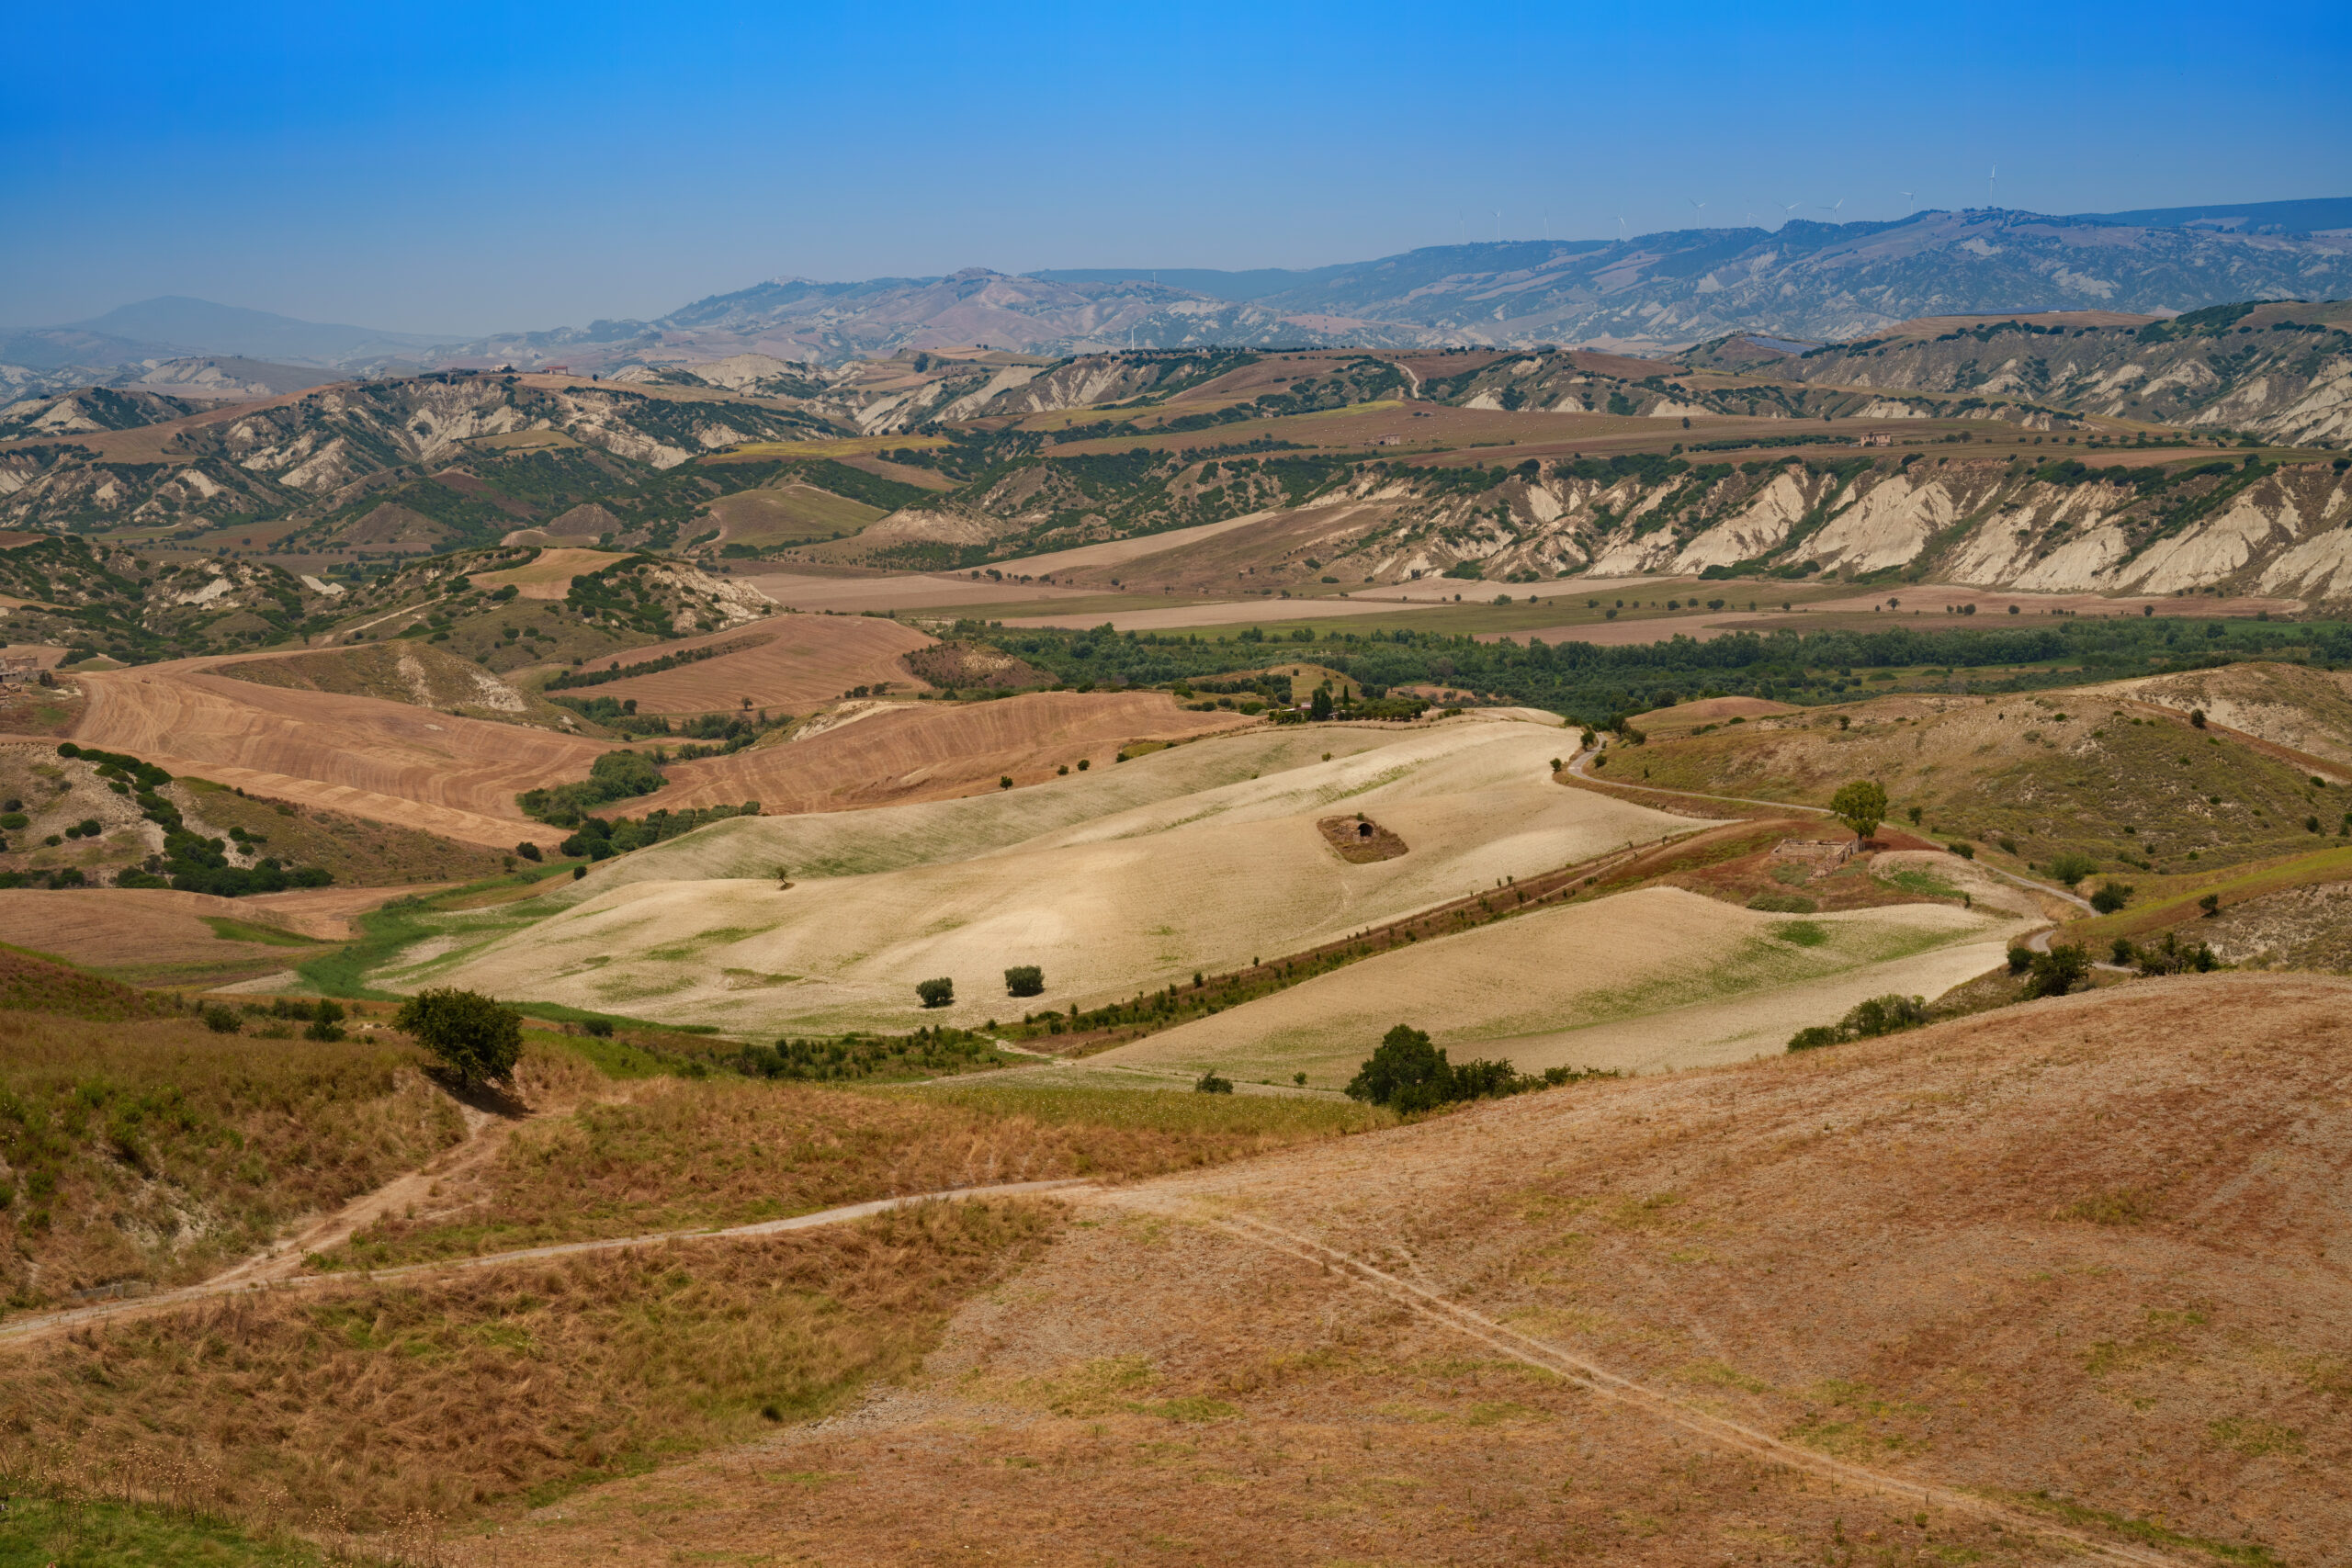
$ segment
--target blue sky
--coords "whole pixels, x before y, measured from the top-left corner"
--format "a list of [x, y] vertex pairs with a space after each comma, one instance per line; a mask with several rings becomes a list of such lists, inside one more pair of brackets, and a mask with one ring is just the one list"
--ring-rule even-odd
[[2247, 6], [1468, 6], [1103, 5], [1090, 5], [104, 6], [19, 7], [12, 16], [0, 132], [0, 324], [49, 324], [164, 292], [395, 330], [476, 333], [650, 315], [768, 276], [864, 277], [987, 267], [1315, 265], [1471, 238], [1576, 237], [1780, 219], [1782, 203], [1812, 217], [1892, 219], [1910, 206], [1981, 206], [1995, 164], [2001, 205], [2056, 212], [2352, 194], [2352, 33], [2341, 5]]

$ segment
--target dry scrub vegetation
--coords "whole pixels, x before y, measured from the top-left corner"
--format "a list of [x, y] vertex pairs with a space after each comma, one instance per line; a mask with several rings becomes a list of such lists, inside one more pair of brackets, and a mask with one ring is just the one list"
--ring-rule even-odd
[[285, 1222], [368, 1190], [458, 1140], [463, 1125], [455, 1105], [422, 1076], [423, 1055], [408, 1044], [361, 1040], [335, 1043], [214, 1034], [188, 1017], [101, 1021], [11, 1010], [0, 1015], [0, 1220], [9, 1234], [0, 1251], [0, 1306], [17, 1308], [57, 1302], [75, 1291], [130, 1280], [162, 1285], [192, 1280], [266, 1244]]
[[1909, 807], [1921, 808], [1917, 829], [1939, 842], [1958, 839], [2045, 867], [2058, 852], [2079, 851], [2128, 877], [2132, 867], [2177, 874], [2309, 852], [2335, 840], [2315, 836], [2307, 820], [2332, 837], [2352, 806], [2352, 793], [2244, 743], [2193, 728], [2182, 716], [2151, 706], [2129, 712], [2112, 695], [2064, 690], [2030, 696], [1877, 699], [1835, 714], [1817, 712], [1611, 751], [1609, 782], [1825, 805], [1839, 784], [1855, 778], [1875, 778], [1889, 792], [1892, 828], [1910, 828]]
[[1217, 1164], [1309, 1141], [1388, 1125], [1394, 1118], [1378, 1109], [1312, 1098], [1206, 1097], [1178, 1093], [997, 1087], [891, 1093], [843, 1091], [799, 1084], [710, 1079], [652, 1082], [627, 1102], [583, 1105], [570, 1116], [519, 1130], [475, 1185], [445, 1192], [439, 1216], [383, 1218], [319, 1261], [329, 1267], [373, 1267], [688, 1227], [745, 1224], [872, 1199], [967, 1186], [1069, 1177], [1135, 1178]]
[[[963, 1310], [915, 1384], [842, 1421], [596, 1489], [508, 1530], [503, 1562], [661, 1562], [754, 1555], [932, 1563], [968, 1561], [975, 1542], [1020, 1540], [1038, 1562], [1152, 1564], [1305, 1562], [2055, 1564], [2085, 1558], [2036, 1527], [2067, 1528], [2179, 1564], [2338, 1568], [2352, 1561], [2352, 1308], [2335, 1262], [2346, 1247], [2346, 982], [2301, 976], [2212, 976], [2148, 981], [1736, 1068], [1573, 1087], [1079, 1201], [1079, 1218], [1023, 1276]], [[1555, 1347], [1809, 1451], [1987, 1499], [2008, 1517], [1842, 1484], [1726, 1449], [1440, 1325], [1234, 1215], [1335, 1247]]]
[[201, 780], [187, 779], [169, 786], [167, 791], [190, 818], [192, 830], [225, 837], [241, 829], [257, 847], [254, 853], [273, 855], [288, 865], [315, 865], [329, 871], [337, 884], [376, 886], [433, 882], [464, 882], [496, 874], [512, 856], [479, 845], [460, 842], [420, 829], [359, 818], [317, 807], [246, 794]]
[[1040, 1204], [967, 1202], [920, 1206], [852, 1225], [749, 1241], [586, 1256], [460, 1273], [440, 1281], [340, 1286], [326, 1293], [246, 1292], [175, 1314], [84, 1329], [0, 1363], [0, 1448], [89, 1458], [165, 1450], [194, 1482], [192, 1502], [257, 1527], [372, 1533], [426, 1513], [446, 1516], [518, 1495], [533, 1500], [821, 1414], [865, 1381], [909, 1374], [954, 1306], [1023, 1258], [1052, 1227], [1054, 1210]]

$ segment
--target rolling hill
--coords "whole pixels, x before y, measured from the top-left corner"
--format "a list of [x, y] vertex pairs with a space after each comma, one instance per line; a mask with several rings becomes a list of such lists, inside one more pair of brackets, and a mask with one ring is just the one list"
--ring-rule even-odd
[[[953, 851], [925, 863], [849, 876], [811, 876], [786, 858], [798, 830], [765, 818], [735, 825], [726, 847], [740, 858], [757, 841], [775, 851], [762, 880], [628, 880], [507, 936], [389, 970], [379, 983], [404, 989], [443, 982], [595, 1008], [760, 1029], [909, 1028], [921, 1021], [915, 982], [944, 974], [958, 979], [956, 1004], [940, 1016], [964, 1026], [1015, 1010], [1000, 986], [1007, 965], [1040, 963], [1049, 977], [1040, 1006], [1091, 1005], [1346, 935], [1362, 927], [1697, 824], [1552, 784], [1546, 759], [1560, 749], [1556, 729], [1508, 720], [1396, 733], [1392, 745], [1138, 807], [972, 856]], [[1315, 829], [1315, 819], [1340, 809], [1374, 811], [1413, 848], [1404, 857], [1360, 865], [1343, 861]], [[1097, 751], [1094, 765], [1152, 771], [1167, 750], [1117, 765]], [[1047, 776], [1038, 791], [1088, 790], [1075, 774]], [[1253, 742], [1210, 739], [1180, 749], [1180, 754]], [[780, 863], [796, 881], [787, 890], [772, 880]], [[964, 710], [991, 716], [1012, 702]]]

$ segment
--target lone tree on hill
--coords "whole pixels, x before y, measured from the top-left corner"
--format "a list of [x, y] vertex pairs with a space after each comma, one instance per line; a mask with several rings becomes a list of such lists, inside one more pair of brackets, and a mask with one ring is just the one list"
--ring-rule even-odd
[[1831, 813], [1855, 832], [1859, 840], [1868, 840], [1885, 818], [1888, 804], [1884, 789], [1873, 780], [1857, 780], [1845, 784], [1836, 794], [1831, 804]]
[[941, 977], [918, 982], [916, 988], [922, 1006], [927, 1009], [940, 1008], [952, 1005], [954, 998], [954, 984], [952, 978]]
[[394, 1020], [395, 1027], [410, 1034], [457, 1072], [464, 1082], [510, 1080], [521, 1049], [521, 1015], [474, 991], [453, 988], [434, 988], [422, 991], [403, 1004]]
[[1392, 1028], [1345, 1089], [1348, 1097], [1408, 1111], [1428, 1110], [1451, 1099], [1451, 1070], [1444, 1049], [1435, 1048], [1427, 1033], [1401, 1023]]
[[1003, 973], [1009, 995], [1018, 998], [1041, 995], [1045, 987], [1041, 967], [1037, 965], [1019, 965], [1007, 968]]

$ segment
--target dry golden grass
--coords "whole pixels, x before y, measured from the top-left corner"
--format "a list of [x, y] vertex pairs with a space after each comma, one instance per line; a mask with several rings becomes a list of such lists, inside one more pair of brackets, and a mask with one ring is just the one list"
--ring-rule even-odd
[[1014, 1085], [922, 1092], [851, 1092], [791, 1082], [748, 1082], [732, 1078], [649, 1083], [628, 1103], [584, 1105], [569, 1116], [520, 1129], [480, 1181], [444, 1192], [437, 1216], [382, 1219], [322, 1259], [331, 1267], [372, 1267], [690, 1227], [742, 1224], [889, 1196], [977, 1185], [1081, 1176], [1120, 1179], [1202, 1167], [1390, 1123], [1389, 1113], [1351, 1102], [1054, 1089], [1027, 1091]]
[[[2352, 1560], [2352, 1304], [2335, 1262], [2347, 1244], [2345, 981], [2217, 975], [2128, 985], [1739, 1068], [1577, 1086], [1080, 1201], [1078, 1223], [1017, 1280], [961, 1313], [910, 1392], [791, 1438], [602, 1487], [508, 1531], [504, 1562], [632, 1563], [772, 1556], [927, 1563], [970, 1561], [974, 1543], [1013, 1542], [1039, 1563], [1442, 1562], [2054, 1564], [2086, 1559], [2036, 1526], [2070, 1529], [2179, 1566], [2336, 1568]], [[1367, 1259], [1400, 1280], [1805, 1451], [2007, 1506], [2008, 1518], [1842, 1483], [1734, 1450], [1521, 1361], [1300, 1254], [1225, 1224], [1239, 1215]]]
[[[770, 814], [807, 812], [953, 797], [995, 787], [1001, 775], [1023, 784], [1044, 782], [1083, 759], [1102, 767], [1130, 739], [1186, 738], [1251, 724], [1232, 715], [1189, 713], [1163, 693], [1034, 693], [985, 703], [909, 706], [858, 720], [805, 739], [672, 767], [667, 787], [630, 807], [677, 808], [758, 799]], [[594, 689], [605, 694], [630, 682]]]
[[190, 1018], [93, 1021], [43, 1013], [0, 1011], [0, 1189], [15, 1245], [0, 1250], [0, 1306], [24, 1307], [58, 1302], [75, 1291], [130, 1280], [159, 1285], [188, 1282], [262, 1247], [290, 1219], [347, 1201], [458, 1141], [463, 1127], [455, 1105], [422, 1076], [423, 1055], [408, 1043], [358, 1038], [338, 1043], [214, 1033]]
[[2319, 848], [2308, 818], [2331, 833], [2346, 807], [2343, 789], [2315, 784], [2311, 772], [2234, 739], [2199, 730], [2154, 706], [2129, 712], [2112, 696], [2086, 689], [1984, 698], [1884, 696], [1831, 713], [1767, 717], [1707, 734], [1660, 738], [1639, 749], [1614, 748], [1600, 776], [1613, 783], [1826, 806], [1841, 784], [1857, 778], [1876, 779], [1889, 793], [1891, 828], [1911, 829], [1939, 842], [1962, 839], [2006, 869], [2046, 868], [2062, 852], [2082, 852], [2119, 878], [2190, 874]]
[[948, 1310], [1025, 1255], [1052, 1226], [1054, 1210], [1035, 1204], [969, 1202], [922, 1206], [855, 1224], [753, 1241], [589, 1256], [461, 1273], [446, 1280], [241, 1294], [174, 1314], [85, 1330], [0, 1360], [0, 1430], [8, 1445], [96, 1459], [123, 1451], [165, 1450], [205, 1484], [198, 1502], [235, 1517], [373, 1531], [428, 1510], [449, 1516], [499, 1498], [546, 1495], [821, 1414], [865, 1380], [906, 1376], [934, 1340]]

